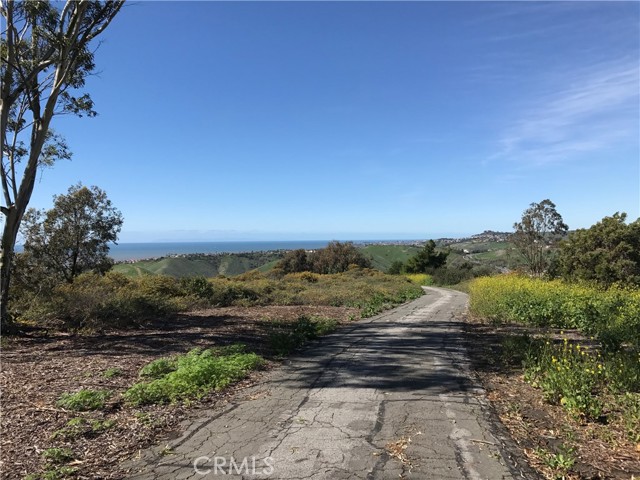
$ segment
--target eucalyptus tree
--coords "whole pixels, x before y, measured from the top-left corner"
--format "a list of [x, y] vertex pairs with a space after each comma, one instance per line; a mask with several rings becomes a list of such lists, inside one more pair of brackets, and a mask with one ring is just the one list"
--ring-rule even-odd
[[521, 221], [514, 224], [514, 232], [509, 239], [524, 259], [532, 275], [540, 276], [545, 272], [549, 264], [551, 251], [566, 234], [569, 228], [564, 222], [562, 216], [557, 212], [555, 204], [549, 198], [537, 203], [532, 203], [528, 209], [523, 212]]
[[2, 187], [2, 203], [0, 207], [3, 222], [0, 246], [0, 327], [6, 329], [10, 322], [7, 306], [9, 299], [10, 274], [17, 235], [33, 191], [38, 171], [44, 166], [53, 164], [57, 159], [70, 158], [71, 154], [64, 140], [52, 130], [52, 119], [59, 114], [95, 116], [93, 101], [88, 94], [80, 91], [84, 86], [86, 79], [94, 70], [94, 41], [108, 26], [123, 6], [124, 0], [108, 1], [70, 0], [65, 2], [0, 0], [0, 12], [2, 24], [0, 51], [0, 179]]

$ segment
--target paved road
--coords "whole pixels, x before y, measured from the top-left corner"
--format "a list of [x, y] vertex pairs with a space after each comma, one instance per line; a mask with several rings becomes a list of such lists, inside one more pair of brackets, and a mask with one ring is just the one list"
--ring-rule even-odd
[[384, 314], [341, 329], [270, 374], [266, 381], [244, 393], [241, 399], [191, 426], [183, 437], [170, 444], [172, 454], [160, 455], [158, 449], [148, 451], [134, 465], [130, 478], [138, 480], [211, 479], [215, 478], [276, 479], [493, 479], [514, 478], [507, 467], [489, 427], [482, 390], [475, 385], [469, 374], [462, 338], [461, 315], [466, 307], [467, 295], [449, 290], [427, 288], [427, 295]]

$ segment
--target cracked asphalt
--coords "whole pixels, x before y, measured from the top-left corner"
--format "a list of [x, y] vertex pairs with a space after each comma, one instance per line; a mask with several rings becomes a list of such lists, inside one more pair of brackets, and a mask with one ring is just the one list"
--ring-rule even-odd
[[235, 402], [189, 425], [181, 438], [145, 452], [129, 465], [132, 480], [155, 480], [233, 478], [240, 479], [468, 479], [473, 480], [514, 478], [499, 447], [502, 442], [494, 435], [484, 393], [470, 374], [463, 339], [462, 317], [466, 309], [467, 295], [444, 289], [425, 287], [427, 295], [385, 313], [347, 326], [321, 340], [268, 375], [263, 382], [243, 392]]

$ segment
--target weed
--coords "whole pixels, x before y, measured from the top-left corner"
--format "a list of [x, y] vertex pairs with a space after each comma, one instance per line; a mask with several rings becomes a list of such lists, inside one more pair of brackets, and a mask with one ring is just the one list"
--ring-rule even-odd
[[511, 321], [538, 326], [548, 326], [562, 328], [577, 328], [587, 334], [596, 335], [605, 347], [611, 351], [619, 350], [624, 343], [640, 348], [640, 289], [627, 289], [614, 287], [604, 290], [593, 286], [527, 278], [514, 275], [505, 275], [497, 277], [475, 279], [470, 286], [470, 310], [473, 314], [489, 319], [504, 321]]
[[65, 466], [49, 467], [43, 472], [39, 474], [30, 474], [24, 477], [24, 480], [58, 480], [69, 477], [74, 476], [78, 469], [74, 467]]
[[111, 428], [116, 424], [116, 420], [105, 420], [87, 419], [80, 417], [75, 417], [67, 422], [64, 428], [56, 431], [52, 434], [52, 439], [58, 438], [69, 439], [77, 438], [81, 436], [97, 435]]
[[106, 390], [95, 391], [97, 390], [83, 389], [73, 394], [67, 393], [62, 394], [57, 403], [57, 405], [68, 410], [81, 411], [96, 410], [104, 408], [105, 403], [111, 396], [111, 392]]
[[564, 478], [571, 469], [575, 462], [574, 449], [562, 446], [557, 453], [554, 453], [541, 448], [536, 449], [536, 453], [545, 464], [548, 467], [552, 470], [555, 478]]
[[433, 285], [433, 276], [426, 274], [406, 274], [405, 276], [413, 283], [422, 286], [428, 286]]
[[173, 371], [175, 371], [177, 367], [176, 360], [169, 358], [160, 358], [151, 362], [142, 368], [139, 373], [140, 377], [145, 377], [153, 379], [157, 379], [162, 377]]
[[618, 398], [618, 404], [620, 407], [620, 418], [628, 439], [636, 444], [640, 444], [640, 394], [626, 392]]
[[46, 449], [42, 453], [42, 455], [48, 462], [56, 464], [60, 464], [68, 462], [74, 459], [74, 455], [73, 451], [67, 448], [62, 448], [55, 447]]
[[113, 367], [115, 368], [109, 368], [103, 372], [102, 376], [106, 378], [112, 378], [117, 377], [122, 375], [123, 373], [122, 369]]
[[552, 345], [548, 340], [540, 350], [530, 355], [525, 361], [525, 379], [534, 386], [541, 388], [545, 399], [551, 403], [563, 405], [566, 410], [576, 418], [584, 418], [588, 420], [598, 420], [603, 412], [603, 404], [597, 393], [604, 377], [604, 367], [598, 353], [587, 351], [579, 345], [574, 345], [565, 340], [561, 346]]
[[205, 350], [197, 348], [186, 354], [167, 359], [167, 364], [173, 368], [149, 381], [145, 381], [135, 384], [125, 392], [124, 397], [127, 402], [134, 405], [151, 404], [184, 401], [194, 398], [200, 398], [211, 390], [219, 390], [238, 380], [246, 375], [249, 371], [258, 367], [262, 364], [262, 358], [253, 353], [226, 353], [230, 351], [238, 350], [238, 346]]

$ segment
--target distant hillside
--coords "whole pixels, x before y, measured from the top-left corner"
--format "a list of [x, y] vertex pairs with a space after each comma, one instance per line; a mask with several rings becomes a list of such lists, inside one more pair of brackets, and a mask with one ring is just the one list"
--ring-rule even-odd
[[[273, 269], [286, 251], [268, 251], [264, 252], [174, 255], [169, 257], [118, 264], [114, 266], [114, 270], [129, 276], [136, 276], [162, 274], [176, 277], [197, 276], [214, 277], [218, 275], [234, 276], [256, 269], [263, 272]], [[518, 260], [506, 240], [510, 234], [499, 232], [485, 232], [464, 239], [437, 239], [438, 246], [451, 250], [449, 262], [469, 261], [504, 268], [512, 268], [517, 265]], [[382, 243], [378, 242], [357, 246], [371, 261], [373, 268], [386, 272], [393, 262], [399, 261], [404, 263], [419, 251], [423, 242]]]
[[386, 272], [393, 262], [398, 261], [405, 262], [419, 251], [420, 247], [405, 244], [401, 245], [372, 244], [360, 248], [364, 255], [371, 259], [373, 268]]
[[145, 260], [128, 263], [122, 263], [114, 266], [114, 270], [129, 276], [136, 276], [160, 274], [176, 277], [197, 276], [214, 277], [218, 275], [225, 275], [229, 276], [238, 275], [259, 267], [276, 262], [282, 257], [283, 252], [269, 251], [271, 252], [255, 252], [232, 254], [200, 254], [173, 256], [150, 260]]

